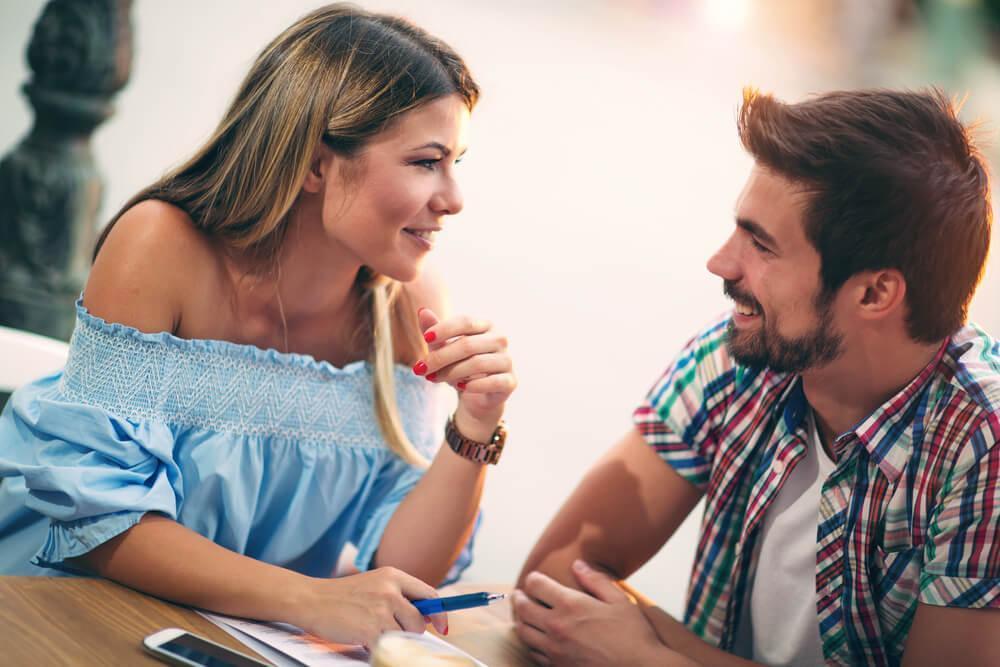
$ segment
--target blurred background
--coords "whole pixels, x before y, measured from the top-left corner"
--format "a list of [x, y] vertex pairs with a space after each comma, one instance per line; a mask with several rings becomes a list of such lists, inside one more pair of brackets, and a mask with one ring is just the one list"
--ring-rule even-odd
[[[828, 89], [868, 86], [913, 87], [934, 84], [965, 100], [963, 118], [979, 121], [992, 165], [1000, 158], [994, 137], [1000, 103], [1000, 0], [504, 0], [371, 0], [364, 7], [404, 15], [449, 42], [467, 59], [484, 91], [473, 119], [470, 149], [460, 169], [467, 207], [447, 224], [432, 261], [450, 284], [454, 309], [490, 318], [509, 335], [521, 385], [507, 411], [511, 437], [502, 463], [491, 472], [484, 502], [485, 518], [468, 581], [511, 582], [541, 530], [590, 465], [629, 428], [631, 411], [683, 343], [708, 319], [727, 308], [719, 281], [705, 270], [705, 261], [731, 232], [734, 201], [752, 164], [736, 140], [735, 117], [743, 85], [753, 85], [791, 102]], [[131, 9], [133, 52], [130, 78], [114, 100], [114, 114], [96, 128], [90, 143], [104, 190], [95, 204], [100, 225], [131, 195], [191, 153], [210, 133], [257, 52], [284, 27], [320, 3], [308, 1], [192, 0], [136, 0]], [[0, 153], [7, 154], [30, 131], [34, 116], [20, 88], [31, 77], [25, 55], [43, 0], [0, 0]], [[632, 581], [670, 612], [681, 614], [700, 511]], [[994, 252], [972, 308], [972, 318], [996, 335], [1000, 333], [1000, 262]]]

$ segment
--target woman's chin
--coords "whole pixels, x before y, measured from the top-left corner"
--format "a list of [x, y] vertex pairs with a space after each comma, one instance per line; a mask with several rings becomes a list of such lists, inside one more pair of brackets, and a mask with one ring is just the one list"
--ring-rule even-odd
[[416, 279], [419, 275], [422, 268], [423, 260], [414, 262], [413, 260], [394, 263], [391, 265], [379, 266], [368, 264], [369, 268], [376, 273], [387, 277], [393, 280], [404, 283], [410, 282]]

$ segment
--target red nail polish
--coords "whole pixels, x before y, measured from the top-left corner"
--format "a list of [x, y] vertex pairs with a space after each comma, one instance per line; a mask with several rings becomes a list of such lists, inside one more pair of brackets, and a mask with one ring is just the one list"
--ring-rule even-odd
[[429, 331], [424, 334], [424, 340], [428, 343], [433, 343], [436, 339], [436, 333], [432, 331]]
[[426, 379], [430, 381], [434, 381], [437, 377], [437, 373], [436, 372], [434, 373], [430, 373], [426, 375]]
[[457, 383], [457, 388], [460, 390], [464, 390], [466, 387], [467, 383], [463, 381], [461, 381]]
[[427, 372], [428, 368], [426, 363], [422, 360], [416, 363], [413, 367], [413, 372], [417, 375], [422, 375]]

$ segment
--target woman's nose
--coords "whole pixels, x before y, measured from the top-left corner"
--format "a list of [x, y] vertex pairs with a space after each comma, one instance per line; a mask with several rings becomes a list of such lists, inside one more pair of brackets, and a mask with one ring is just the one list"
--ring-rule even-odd
[[454, 179], [449, 178], [446, 185], [439, 190], [434, 196], [431, 201], [431, 206], [434, 211], [443, 215], [453, 215], [458, 213], [464, 208], [464, 199], [457, 183]]

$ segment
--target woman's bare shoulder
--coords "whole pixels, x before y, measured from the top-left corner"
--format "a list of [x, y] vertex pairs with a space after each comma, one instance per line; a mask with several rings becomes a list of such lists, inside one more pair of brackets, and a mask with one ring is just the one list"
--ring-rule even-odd
[[145, 332], [176, 331], [182, 315], [193, 300], [220, 286], [221, 265], [218, 249], [196, 228], [188, 215], [178, 207], [158, 200], [145, 200], [132, 207], [119, 218], [108, 235], [94, 263], [85, 288], [84, 303], [89, 312], [108, 321], [122, 323]]

